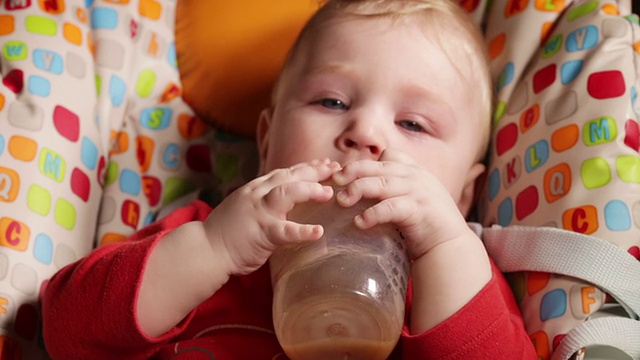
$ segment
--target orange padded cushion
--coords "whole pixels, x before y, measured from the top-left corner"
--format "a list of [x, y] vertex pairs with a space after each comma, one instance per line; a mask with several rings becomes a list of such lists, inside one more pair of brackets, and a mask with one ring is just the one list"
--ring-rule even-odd
[[290, 48], [303, 25], [319, 6], [318, 0], [233, 0], [229, 1], [179, 0], [176, 11], [176, 47], [179, 69], [183, 87], [183, 98], [202, 119], [212, 123], [218, 128], [237, 135], [253, 137], [260, 111], [269, 105], [271, 88]]

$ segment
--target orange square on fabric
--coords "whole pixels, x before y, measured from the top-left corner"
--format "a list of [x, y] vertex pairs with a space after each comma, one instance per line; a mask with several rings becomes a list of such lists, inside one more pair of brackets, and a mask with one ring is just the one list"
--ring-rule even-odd
[[0, 246], [4, 246], [19, 251], [25, 251], [28, 246], [30, 231], [29, 227], [25, 224], [19, 221], [6, 217], [2, 217], [0, 220]]
[[535, 0], [535, 8], [538, 10], [548, 12], [555, 12], [559, 13], [560, 12], [564, 9], [565, 5], [565, 0]]
[[589, 205], [578, 207], [566, 210], [563, 214], [563, 228], [565, 229], [584, 234], [590, 234], [595, 232], [599, 227], [596, 207]]

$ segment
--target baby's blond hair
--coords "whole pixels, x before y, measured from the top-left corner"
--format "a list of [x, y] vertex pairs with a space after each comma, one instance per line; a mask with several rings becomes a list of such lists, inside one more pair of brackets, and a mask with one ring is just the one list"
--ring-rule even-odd
[[[322, 6], [310, 19], [300, 33], [286, 60], [280, 79], [296, 55], [301, 45], [309, 35], [325, 22], [336, 17], [374, 18], [385, 17], [395, 19], [401, 19], [405, 16], [414, 15], [422, 16], [425, 32], [432, 30], [428, 35], [443, 51], [447, 56], [460, 75], [468, 89], [478, 89], [481, 111], [479, 118], [485, 129], [482, 146], [480, 150], [480, 157], [484, 156], [489, 139], [489, 134], [493, 104], [493, 89], [490, 76], [487, 52], [483, 37], [478, 27], [462, 9], [459, 5], [450, 0], [326, 0], [321, 2]], [[274, 103], [278, 94], [278, 84], [275, 85], [273, 95]]]

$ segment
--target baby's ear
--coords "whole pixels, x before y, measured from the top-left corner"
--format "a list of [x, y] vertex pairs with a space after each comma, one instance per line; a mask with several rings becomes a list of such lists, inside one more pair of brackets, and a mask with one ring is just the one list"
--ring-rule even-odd
[[471, 208], [475, 203], [477, 199], [476, 194], [483, 186], [483, 175], [486, 169], [485, 165], [481, 163], [475, 163], [468, 172], [466, 177], [465, 184], [458, 202], [458, 208], [465, 217], [467, 216]]
[[263, 109], [260, 114], [256, 130], [256, 140], [259, 152], [260, 158], [260, 172], [262, 175], [262, 167], [267, 155], [269, 142], [268, 140], [270, 127], [273, 114], [273, 107], [268, 107], [270, 108]]

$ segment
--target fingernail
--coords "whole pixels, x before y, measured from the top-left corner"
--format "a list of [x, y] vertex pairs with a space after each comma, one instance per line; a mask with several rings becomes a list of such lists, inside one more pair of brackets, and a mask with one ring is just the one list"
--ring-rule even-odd
[[336, 197], [337, 201], [343, 204], [346, 204], [348, 200], [348, 195], [344, 190], [337, 192]]
[[364, 225], [364, 220], [362, 216], [361, 215], [357, 215], [354, 217], [354, 221], [357, 227], [362, 228]]
[[337, 172], [332, 175], [332, 178], [336, 184], [340, 185], [344, 185], [343, 183], [345, 179], [344, 178], [343, 174], [341, 172]]

